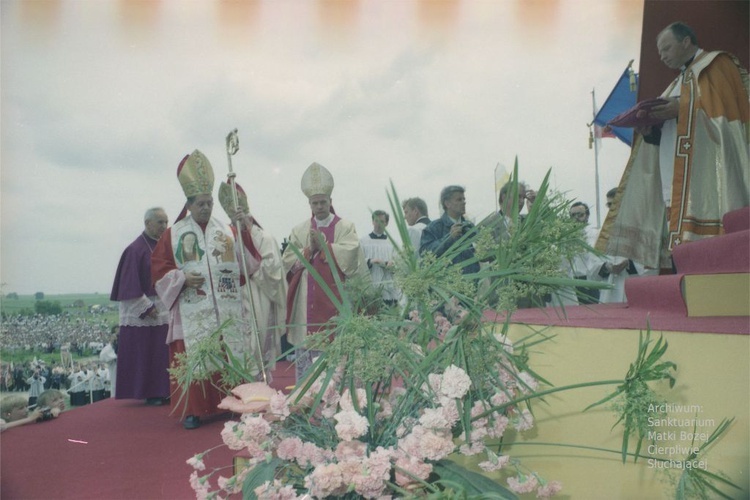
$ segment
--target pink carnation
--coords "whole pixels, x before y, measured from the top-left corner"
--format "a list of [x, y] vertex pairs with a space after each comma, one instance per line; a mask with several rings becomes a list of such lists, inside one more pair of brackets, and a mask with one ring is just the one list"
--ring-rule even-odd
[[263, 458], [265, 455], [265, 451], [256, 441], [250, 441], [246, 443], [245, 449], [251, 458]]
[[193, 471], [190, 476], [189, 480], [191, 487], [195, 492], [197, 498], [206, 498], [208, 494], [209, 490], [210, 484], [208, 480], [209, 475], [201, 476], [199, 478], [197, 471]]
[[509, 423], [509, 419], [503, 415], [495, 415], [492, 421], [492, 425], [488, 427], [488, 436], [495, 438], [499, 438], [503, 436], [506, 429]]
[[513, 492], [521, 494], [529, 493], [535, 490], [538, 486], [538, 482], [535, 476], [527, 476], [520, 474], [518, 477], [512, 477], [508, 478], [507, 482], [509, 487]]
[[396, 430], [396, 437], [401, 438], [405, 435], [417, 424], [417, 420], [412, 417], [405, 416]]
[[493, 395], [490, 399], [490, 401], [493, 407], [497, 407], [505, 404], [511, 401], [511, 398], [504, 391], [500, 390]]
[[355, 460], [349, 460], [338, 462], [339, 469], [341, 473], [342, 481], [348, 487], [354, 484], [355, 477], [359, 475], [363, 472], [363, 465], [361, 460], [357, 459]]
[[223, 476], [219, 476], [217, 482], [220, 489], [225, 491], [230, 494], [235, 494], [241, 492], [242, 488], [242, 482], [237, 482], [237, 476], [233, 476], [229, 478]]
[[307, 467], [309, 465], [316, 467], [326, 462], [333, 457], [333, 453], [322, 449], [318, 447], [313, 443], [306, 442], [304, 443], [300, 454], [296, 461], [302, 466]]
[[269, 481], [268, 481], [254, 490], [256, 497], [260, 500], [294, 500], [306, 497], [299, 497], [291, 485], [284, 486], [279, 480], [274, 480], [273, 484]]
[[[341, 410], [346, 411], [356, 411], [352, 395], [348, 389], [346, 389], [340, 398], [339, 403]], [[359, 410], [360, 411], [367, 407], [367, 399], [366, 392], [363, 388], [358, 388], [355, 393]]]
[[447, 397], [460, 399], [467, 393], [471, 386], [471, 380], [464, 370], [451, 364], [445, 371], [442, 377], [440, 388], [441, 393]]
[[284, 394], [277, 392], [270, 400], [270, 405], [269, 412], [281, 420], [283, 420], [290, 415], [290, 411], [288, 398]]
[[278, 444], [276, 452], [278, 457], [284, 460], [293, 460], [301, 455], [303, 447], [303, 443], [301, 439], [297, 437], [283, 438]]
[[516, 377], [514, 373], [509, 371], [504, 367], [499, 366], [497, 371], [500, 379], [504, 387], [511, 389], [517, 387], [517, 382]]
[[353, 477], [354, 488], [356, 492], [365, 498], [377, 498], [381, 496], [386, 487], [385, 478], [372, 474], [358, 474]]
[[421, 445], [421, 451], [422, 457], [434, 460], [440, 460], [453, 453], [455, 446], [450, 432], [441, 431], [439, 432], [427, 432], [423, 435]]
[[[477, 440], [472, 440], [471, 444], [464, 444], [459, 448], [459, 452], [463, 455], [467, 456], [471, 456], [479, 454], [484, 452], [486, 448], [485, 444], [481, 439], [477, 438]], [[472, 438], [475, 438], [474, 434], [472, 434]]]
[[322, 400], [324, 404], [327, 408], [331, 408], [335, 410], [339, 403], [341, 396], [338, 391], [336, 385], [330, 382], [323, 393]]
[[238, 422], [228, 421], [230, 422], [225, 422], [223, 430], [221, 432], [222, 439], [229, 449], [234, 450], [238, 450], [243, 449], [246, 443], [241, 438], [241, 431], [238, 431]]
[[366, 466], [370, 473], [379, 476], [381, 476], [387, 479], [390, 475], [390, 471], [392, 467], [391, 463], [394, 453], [392, 449], [388, 449], [378, 446], [375, 451], [371, 452], [366, 461]]
[[434, 316], [434, 320], [437, 334], [442, 340], [445, 336], [452, 326], [449, 320], [440, 314], [439, 313]]
[[399, 440], [398, 446], [400, 451], [407, 455], [421, 459], [422, 458], [421, 443], [421, 437], [424, 433], [424, 429], [420, 426], [417, 426], [406, 436]]
[[442, 375], [432, 373], [428, 375], [428, 380], [427, 385], [422, 388], [423, 391], [429, 393], [433, 392], [439, 395], [441, 387]]
[[508, 464], [510, 460], [510, 455], [503, 455], [499, 456], [490, 450], [487, 450], [488, 460], [478, 464], [479, 467], [486, 472], [491, 472], [495, 471], [500, 470]]
[[396, 482], [399, 486], [404, 487], [409, 485], [415, 483], [417, 479], [423, 481], [427, 479], [432, 471], [433, 468], [431, 464], [423, 462], [423, 461], [415, 457], [403, 456], [396, 460], [395, 467], [396, 467], [395, 476]]
[[380, 401], [380, 411], [376, 415], [376, 419], [381, 420], [387, 419], [393, 415], [393, 408], [391, 404], [388, 400], [384, 399]]
[[535, 391], [538, 387], [539, 383], [535, 378], [533, 378], [528, 372], [524, 371], [519, 374], [519, 378], [522, 383], [519, 383], [522, 392], [527, 393], [531, 391]]
[[311, 495], [315, 497], [322, 498], [332, 495], [342, 495], [346, 490], [347, 486], [343, 481], [342, 473], [338, 464], [333, 463], [329, 464], [323, 464], [316, 467], [311, 474], [305, 478], [305, 485]]
[[335, 452], [335, 457], [340, 462], [351, 459], [360, 459], [366, 456], [367, 449], [367, 445], [360, 441], [342, 441], [338, 443]]
[[446, 420], [449, 424], [451, 428], [457, 423], [460, 417], [458, 407], [457, 400], [448, 398], [442, 396], [439, 401], [441, 410]]
[[555, 495], [562, 490], [562, 484], [557, 481], [551, 481], [545, 485], [538, 488], [537, 491], [537, 498], [549, 498]]
[[197, 454], [186, 461], [188, 465], [190, 465], [196, 470], [205, 470], [205, 465], [203, 461], [203, 454]]
[[368, 431], [369, 425], [366, 418], [353, 411], [343, 411], [336, 414], [334, 417], [337, 422], [335, 426], [336, 431], [339, 437], [345, 441], [349, 441], [364, 435]]
[[426, 408], [419, 421], [425, 428], [442, 430], [451, 428], [451, 425], [446, 418], [444, 413], [441, 408]]
[[242, 438], [252, 440], [257, 442], [261, 442], [265, 441], [271, 430], [270, 424], [261, 416], [256, 416], [252, 414], [243, 414], [242, 419], [242, 423], [244, 424]]
[[534, 424], [534, 419], [532, 414], [528, 409], [524, 409], [521, 413], [516, 415], [513, 420], [515, 429], [519, 431], [524, 431], [533, 428]]

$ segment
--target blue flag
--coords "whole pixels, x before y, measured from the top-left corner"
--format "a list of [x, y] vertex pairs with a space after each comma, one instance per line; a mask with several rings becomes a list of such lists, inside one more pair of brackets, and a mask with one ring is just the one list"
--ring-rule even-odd
[[[629, 66], [623, 73], [616, 85], [594, 118], [594, 123], [604, 128], [610, 120], [636, 105], [637, 99], [637, 91], [638, 75], [634, 73], [634, 85], [631, 85], [631, 70]], [[608, 127], [614, 135], [629, 146], [632, 146], [633, 136], [633, 129], [621, 127]]]

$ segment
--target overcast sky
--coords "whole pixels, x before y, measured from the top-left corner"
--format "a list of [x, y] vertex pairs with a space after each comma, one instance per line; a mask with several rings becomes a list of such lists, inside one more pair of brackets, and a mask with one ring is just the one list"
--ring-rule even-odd
[[[553, 187], [594, 206], [594, 152], [589, 149], [587, 124], [592, 118], [592, 89], [600, 106], [631, 59], [638, 69], [643, 2], [639, 0], [389, 0], [229, 2], [225, 1], [1, 0], [1, 263], [2, 293], [109, 293], [120, 253], [141, 232], [143, 211], [156, 204], [166, 208], [171, 223], [185, 203], [175, 170], [183, 156], [198, 148], [211, 160], [218, 181], [227, 175], [226, 134], [237, 127], [241, 146], [233, 161], [238, 181], [248, 194], [253, 215], [280, 241], [311, 212], [300, 189], [300, 176], [313, 160], [329, 168], [335, 179], [333, 202], [339, 216], [354, 221], [361, 236], [371, 232], [370, 209], [388, 209], [386, 191], [391, 180], [402, 198], [421, 196], [436, 218], [440, 188], [451, 183], [466, 186], [468, 217], [480, 220], [495, 208], [494, 171], [498, 162], [510, 169], [517, 154], [523, 180], [536, 187], [551, 167]], [[605, 139], [600, 154], [601, 195], [618, 183], [630, 149], [615, 139]], [[215, 215], [227, 220], [217, 202]]]

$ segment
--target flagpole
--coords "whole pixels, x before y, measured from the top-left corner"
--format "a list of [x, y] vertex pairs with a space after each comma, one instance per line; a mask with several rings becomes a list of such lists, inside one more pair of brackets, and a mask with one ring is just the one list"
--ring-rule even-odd
[[495, 202], [496, 208], [495, 213], [499, 213], [499, 200], [498, 183], [497, 172], [500, 165], [499, 161], [495, 166], [494, 173], [494, 181], [493, 183], [495, 187]]
[[[600, 203], [599, 169], [598, 155], [599, 151], [599, 145], [596, 136], [596, 125], [592, 120], [592, 125], [594, 128], [594, 140], [593, 140], [595, 155], [595, 196], [596, 218], [596, 227], [601, 228]], [[592, 117], [595, 120], [597, 113], [595, 94], [595, 89], [592, 89], [592, 108], [593, 112]]]

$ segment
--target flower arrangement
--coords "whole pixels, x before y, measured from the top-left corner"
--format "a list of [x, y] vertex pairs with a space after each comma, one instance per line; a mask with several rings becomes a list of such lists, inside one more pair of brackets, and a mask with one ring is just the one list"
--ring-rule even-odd
[[[547, 340], [541, 333], [511, 342], [506, 335], [508, 325], [485, 321], [484, 312], [491, 307], [508, 312], [521, 296], [540, 297], [578, 284], [562, 275], [559, 262], [587, 248], [567, 214], [567, 205], [557, 196], [548, 196], [546, 178], [527, 219], [497, 245], [487, 243], [493, 227], [478, 225], [440, 258], [429, 254], [418, 260], [409, 240], [395, 189], [390, 195], [392, 212], [404, 243], [396, 278], [407, 299], [404, 308], [385, 308], [366, 285], [355, 281], [339, 283], [338, 315], [325, 331], [309, 336], [307, 348], [322, 351], [305, 378], [288, 396], [259, 382], [237, 385], [219, 406], [242, 416], [226, 423], [221, 434], [224, 445], [247, 455], [247, 464], [226, 478], [205, 470], [202, 453], [187, 460], [195, 469], [189, 480], [199, 498], [216, 498], [242, 493], [244, 498], [277, 499], [314, 498], [512, 498], [528, 494], [547, 499], [562, 490], [561, 482], [530, 469], [503, 449], [508, 432], [527, 433], [534, 428], [533, 403], [552, 393], [594, 385], [616, 385], [615, 391], [590, 407], [614, 401], [624, 427], [621, 459], [638, 458], [643, 435], [638, 400], [657, 400], [647, 383], [659, 380], [674, 381], [675, 364], [662, 360], [667, 345], [660, 340], [653, 344], [649, 334], [641, 337], [636, 360], [623, 380], [591, 381], [565, 387], [554, 387], [528, 365], [528, 351]], [[452, 257], [468, 245], [474, 245], [483, 270], [473, 275], [461, 274], [461, 264], [451, 264]], [[222, 356], [210, 356], [211, 363], [229, 363], [223, 370], [238, 378], [244, 368]], [[692, 476], [682, 482], [708, 490], [717, 476]], [[477, 457], [480, 471], [462, 465], [463, 457]], [[636, 452], [629, 453], [630, 442], [636, 439]], [[250, 381], [253, 367], [245, 367]], [[723, 425], [711, 442], [729, 425]], [[210, 479], [216, 475], [216, 490]]]
[[[236, 489], [242, 484], [260, 498], [303, 498], [298, 492], [308, 492], [317, 499], [331, 496], [375, 498], [386, 496], [426, 496], [448, 491], [470, 491], [474, 494], [494, 492], [503, 498], [513, 498], [511, 492], [520, 493], [535, 491], [540, 498], [549, 497], [561, 489], [560, 482], [547, 481], [536, 473], [523, 470], [518, 462], [487, 447], [485, 438], [500, 439], [509, 427], [522, 432], [533, 428], [534, 420], [528, 408], [520, 404], [508, 404], [518, 396], [530, 393], [538, 382], [526, 372], [511, 372], [499, 362], [497, 368], [506, 386], [469, 404], [472, 381], [463, 369], [452, 364], [440, 373], [429, 373], [418, 391], [409, 391], [403, 386], [376, 392], [363, 387], [338, 389], [345, 378], [345, 369], [321, 372], [304, 393], [286, 396], [258, 383], [239, 386], [220, 406], [243, 414], [240, 420], [226, 423], [222, 436], [224, 443], [233, 450], [245, 450], [249, 458], [248, 467], [227, 483]], [[508, 468], [517, 472], [508, 479], [508, 489], [447, 460], [455, 452], [465, 455], [485, 454], [486, 459], [478, 465], [487, 472]], [[501, 334], [494, 337], [506, 352], [512, 353], [512, 346]], [[424, 357], [414, 348], [415, 361], [423, 363]], [[431, 476], [440, 476], [440, 481], [431, 481]], [[462, 421], [468, 422], [468, 427], [462, 430]], [[462, 481], [452, 488], [451, 481]]]

